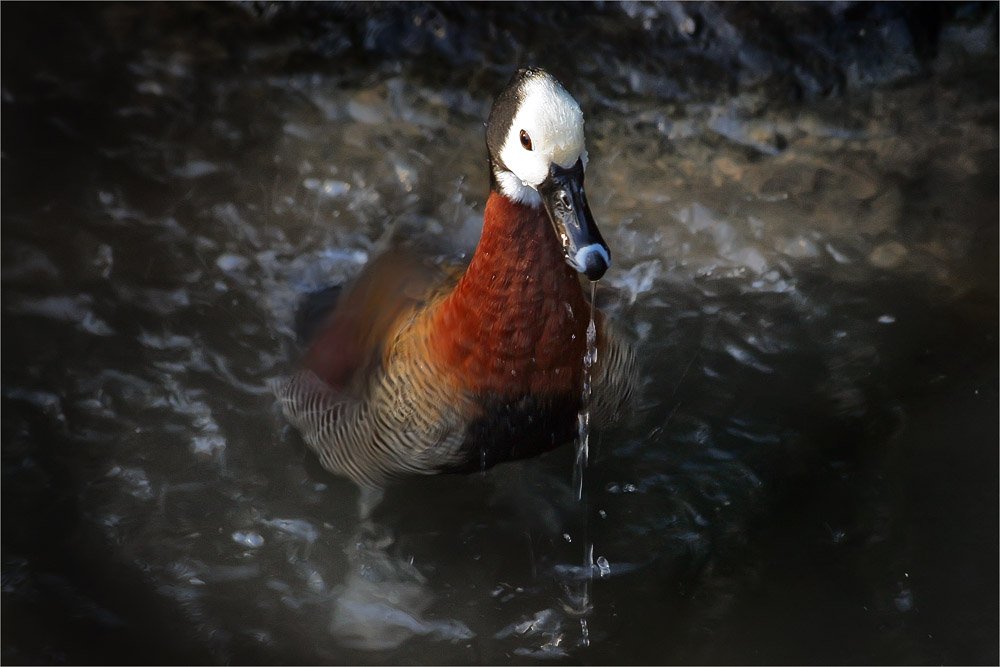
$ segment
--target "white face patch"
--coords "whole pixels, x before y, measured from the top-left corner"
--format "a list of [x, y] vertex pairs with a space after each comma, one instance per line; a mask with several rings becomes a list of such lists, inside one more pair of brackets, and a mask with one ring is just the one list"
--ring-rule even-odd
[[[509, 171], [497, 173], [498, 184], [503, 193], [513, 200], [533, 205], [541, 204], [541, 200], [536, 190], [549, 174], [550, 165], [554, 163], [565, 168], [571, 167], [581, 158], [586, 166], [587, 157], [584, 142], [583, 115], [579, 105], [567, 91], [549, 75], [539, 75], [526, 80], [522, 89], [521, 101], [498, 157]], [[521, 136], [522, 130], [530, 140], [531, 151], [523, 145]]]

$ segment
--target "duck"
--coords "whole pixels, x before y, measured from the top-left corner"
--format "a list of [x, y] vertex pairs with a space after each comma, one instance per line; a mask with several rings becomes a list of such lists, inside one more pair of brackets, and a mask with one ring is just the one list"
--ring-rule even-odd
[[[583, 285], [600, 280], [611, 265], [611, 252], [594, 219], [583, 186], [588, 159], [581, 106], [556, 78], [541, 68], [520, 68], [494, 99], [485, 128], [490, 184], [480, 239], [465, 268], [433, 264], [406, 249], [392, 248], [370, 261], [350, 285], [335, 291], [335, 302], [310, 337], [300, 370], [274, 387], [283, 414], [328, 471], [351, 480], [363, 488], [378, 489], [405, 476], [484, 471], [501, 463], [535, 456], [575, 440], [581, 409], [589, 409], [592, 423], [611, 423], [627, 412], [636, 384], [636, 356], [625, 336], [588, 299]], [[588, 332], [597, 355], [588, 356]]]

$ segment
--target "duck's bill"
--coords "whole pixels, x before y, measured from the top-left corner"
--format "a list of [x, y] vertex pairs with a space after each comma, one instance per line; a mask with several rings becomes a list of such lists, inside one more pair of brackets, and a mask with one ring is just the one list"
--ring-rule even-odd
[[561, 242], [567, 263], [592, 281], [600, 280], [610, 266], [610, 252], [592, 216], [584, 191], [584, 171], [582, 161], [578, 160], [574, 166], [566, 168], [551, 164], [548, 177], [538, 186], [538, 191], [557, 235]]

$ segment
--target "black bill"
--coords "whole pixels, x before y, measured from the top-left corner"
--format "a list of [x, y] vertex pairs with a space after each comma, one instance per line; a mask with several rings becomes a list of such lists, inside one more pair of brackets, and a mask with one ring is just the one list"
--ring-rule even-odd
[[610, 266], [610, 252], [592, 216], [584, 191], [584, 172], [582, 160], [578, 160], [572, 167], [564, 168], [552, 163], [547, 177], [537, 188], [557, 235], [561, 242], [567, 263], [592, 281], [598, 281]]

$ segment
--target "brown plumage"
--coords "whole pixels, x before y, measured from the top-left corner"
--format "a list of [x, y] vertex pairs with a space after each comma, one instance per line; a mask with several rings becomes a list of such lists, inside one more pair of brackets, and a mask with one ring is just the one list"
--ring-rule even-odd
[[[374, 260], [343, 295], [306, 352], [305, 369], [277, 389], [284, 412], [327, 469], [367, 486], [378, 486], [399, 475], [479, 470], [500, 462], [534, 455], [573, 440], [583, 387], [586, 334], [591, 309], [582, 289], [578, 272], [567, 263], [567, 250], [553, 231], [553, 217], [543, 205], [515, 201], [494, 185], [486, 206], [481, 240], [466, 271], [461, 276], [431, 267], [400, 249]], [[635, 381], [635, 358], [631, 350], [600, 312], [596, 312], [598, 355], [593, 370], [593, 424], [615, 419], [629, 401]]]

